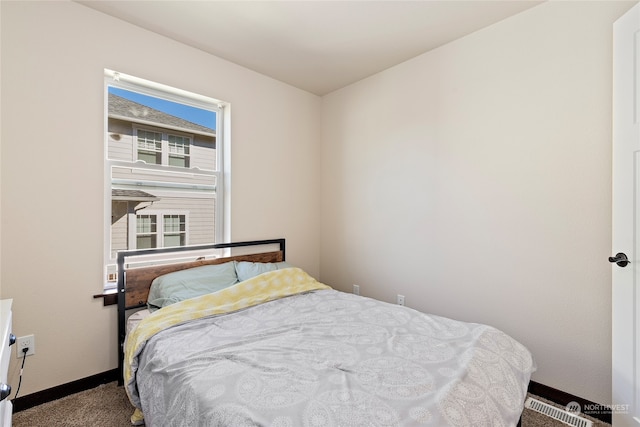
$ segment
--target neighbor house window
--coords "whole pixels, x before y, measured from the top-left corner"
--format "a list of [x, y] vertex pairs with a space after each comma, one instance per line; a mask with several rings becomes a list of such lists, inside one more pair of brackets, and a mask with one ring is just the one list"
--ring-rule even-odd
[[172, 135], [168, 135], [168, 158], [169, 156], [168, 164], [172, 166], [185, 167], [189, 167], [189, 153], [190, 139], [183, 136]]
[[161, 164], [162, 154], [162, 135], [161, 133], [142, 130], [138, 130], [136, 137], [137, 143], [137, 159], [150, 164]]
[[145, 249], [163, 247], [187, 246], [187, 215], [181, 214], [157, 214], [144, 214], [136, 216], [135, 242], [132, 242], [137, 249]]
[[136, 215], [136, 248], [140, 249], [157, 248], [157, 215]]
[[163, 244], [165, 247], [186, 246], [186, 215], [163, 215]]
[[224, 224], [224, 165], [229, 163], [224, 159], [223, 140], [223, 118], [226, 113], [224, 103], [210, 98], [107, 70], [105, 74], [106, 115], [105, 154], [105, 195], [107, 210], [105, 217], [105, 277], [111, 282], [115, 277], [115, 263], [117, 252], [122, 250], [201, 245], [223, 241], [224, 230], [229, 228]]
[[190, 164], [190, 147], [192, 139], [192, 135], [178, 135], [165, 132], [152, 131], [138, 128], [134, 128], [135, 137], [137, 146], [137, 160], [142, 161], [149, 164], [153, 164], [188, 168]]

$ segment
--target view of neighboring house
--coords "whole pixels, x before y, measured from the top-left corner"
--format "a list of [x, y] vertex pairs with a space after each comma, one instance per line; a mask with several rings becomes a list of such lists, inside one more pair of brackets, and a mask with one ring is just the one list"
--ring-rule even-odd
[[193, 245], [215, 242], [215, 219], [217, 174], [216, 155], [216, 130], [199, 125], [124, 98], [109, 92], [108, 106], [107, 155], [111, 178], [111, 239], [110, 256], [113, 261], [118, 250]]

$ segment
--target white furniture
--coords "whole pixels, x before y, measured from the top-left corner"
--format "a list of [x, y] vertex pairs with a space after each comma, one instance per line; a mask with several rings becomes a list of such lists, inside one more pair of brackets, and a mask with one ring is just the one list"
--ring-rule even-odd
[[[11, 331], [12, 325], [12, 313], [11, 309], [12, 303], [11, 299], [0, 300], [0, 386], [0, 390], [5, 389], [8, 384], [8, 370], [11, 351], [10, 346], [13, 342]], [[0, 427], [10, 427], [12, 422], [12, 404], [8, 397], [0, 401]]]

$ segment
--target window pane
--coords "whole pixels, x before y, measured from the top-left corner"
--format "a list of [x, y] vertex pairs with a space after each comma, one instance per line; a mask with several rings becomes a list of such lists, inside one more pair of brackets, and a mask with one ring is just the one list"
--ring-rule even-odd
[[162, 134], [154, 132], [146, 131], [142, 130], [138, 130], [138, 148], [141, 149], [161, 151], [162, 147]]
[[190, 139], [182, 136], [170, 135], [168, 136], [169, 148], [169, 152], [172, 153], [182, 154], [189, 155], [189, 149]]
[[138, 160], [142, 160], [148, 164], [161, 164], [161, 153], [157, 153], [142, 151], [138, 151]]
[[143, 249], [156, 248], [156, 236], [154, 235], [145, 235], [143, 236], [137, 236], [137, 249]]
[[184, 157], [171, 155], [169, 157], [169, 164], [170, 166], [183, 167], [189, 167], [188, 157]]
[[185, 236], [181, 234], [182, 235], [165, 235], [164, 240], [164, 245], [165, 247], [169, 247], [184, 246], [185, 244]]
[[164, 215], [164, 232], [166, 233], [185, 232], [185, 215]]
[[156, 219], [156, 215], [138, 215], [136, 224], [137, 228], [137, 234], [142, 234], [155, 233], [157, 228]]

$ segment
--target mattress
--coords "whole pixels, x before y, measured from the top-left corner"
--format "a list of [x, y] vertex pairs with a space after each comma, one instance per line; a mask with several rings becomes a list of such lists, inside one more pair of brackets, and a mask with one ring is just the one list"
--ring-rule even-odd
[[[162, 319], [164, 308], [146, 317], [138, 329], [145, 323], [153, 331], [149, 337], [127, 338], [126, 389], [134, 405], [143, 411], [147, 426], [205, 425], [210, 426], [398, 426], [402, 425], [463, 426], [515, 426], [522, 411], [530, 376], [535, 367], [531, 354], [522, 344], [499, 330], [486, 325], [462, 322], [319, 286], [305, 291], [280, 294], [227, 310], [212, 310], [210, 302], [195, 302], [197, 307], [206, 307], [204, 315], [192, 315], [194, 301], [186, 301], [166, 328], [153, 326], [154, 318]], [[277, 272], [267, 273], [249, 281], [261, 290], [273, 276], [279, 281], [292, 280], [290, 268]], [[226, 301], [235, 292], [244, 302], [248, 297], [233, 287], [222, 292], [217, 301]]]

